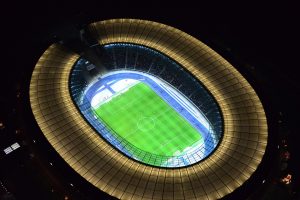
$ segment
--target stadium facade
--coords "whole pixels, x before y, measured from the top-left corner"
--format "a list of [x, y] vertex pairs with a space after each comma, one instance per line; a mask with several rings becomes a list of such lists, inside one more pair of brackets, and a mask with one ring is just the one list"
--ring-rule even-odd
[[[47, 139], [64, 160], [79, 174], [99, 189], [111, 195], [121, 199], [219, 199], [232, 192], [248, 180], [257, 168], [261, 161], [267, 145], [268, 131], [266, 117], [261, 102], [252, 87], [234, 67], [219, 55], [200, 41], [185, 33], [169, 26], [149, 21], [129, 19], [116, 19], [103, 21], [90, 24], [88, 30], [93, 37], [98, 41], [97, 48], [107, 53], [100, 52], [100, 62], [95, 65], [91, 65], [78, 54], [71, 51], [62, 44], [52, 44], [40, 58], [33, 72], [30, 87], [30, 102], [36, 120]], [[128, 75], [120, 80], [138, 80], [133, 78], [131, 74], [147, 77], [152, 80], [161, 79], [162, 85], [170, 85], [166, 91], [173, 91], [173, 96], [181, 96], [172, 106], [176, 111], [176, 103], [184, 99], [192, 105], [183, 109], [195, 108], [204, 121], [199, 124], [208, 124], [207, 132], [199, 131], [204, 139], [204, 147], [196, 148], [195, 155], [190, 151], [184, 151], [169, 162], [162, 158], [166, 152], [151, 152], [148, 160], [143, 160], [140, 155], [135, 155], [134, 147], [127, 148], [126, 141], [132, 144], [135, 140], [131, 142], [124, 137], [117, 140], [113, 131], [109, 131], [107, 127], [117, 128], [109, 122], [105, 127], [97, 120], [93, 120], [93, 112], [91, 112], [92, 98], [96, 96], [95, 90], [90, 90], [98, 81], [117, 73]], [[188, 123], [194, 125], [184, 113], [177, 111]], [[150, 127], [157, 129], [148, 118], [141, 130], [150, 122]], [[141, 52], [141, 61], [133, 52]], [[110, 82], [101, 82], [98, 89]], [[85, 101], [84, 97], [89, 97], [89, 93], [91, 98]], [[201, 156], [197, 153], [200, 148]], [[95, 105], [99, 105], [99, 99]], [[120, 134], [122, 130], [115, 132]]]

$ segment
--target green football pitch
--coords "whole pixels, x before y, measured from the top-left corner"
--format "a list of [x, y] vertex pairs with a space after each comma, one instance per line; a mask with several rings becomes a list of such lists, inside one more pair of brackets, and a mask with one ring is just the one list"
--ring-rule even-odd
[[[134, 155], [136, 157], [140, 157], [136, 149], [136, 148], [148, 153], [163, 157], [166, 156], [177, 156], [182, 154], [186, 148], [195, 146], [199, 144], [201, 140], [201, 135], [196, 129], [165, 101], [159, 96], [145, 83], [140, 82], [131, 87], [125, 92], [116, 95], [109, 100], [93, 110], [97, 117], [112, 130], [112, 134], [116, 134], [116, 138], [121, 138], [137, 148], [128, 147], [125, 147], [127, 151]], [[143, 158], [138, 159], [143, 160]]]

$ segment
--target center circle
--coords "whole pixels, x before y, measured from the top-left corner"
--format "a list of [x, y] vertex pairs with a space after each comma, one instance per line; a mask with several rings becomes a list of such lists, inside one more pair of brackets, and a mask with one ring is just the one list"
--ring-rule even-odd
[[137, 123], [137, 125], [138, 129], [144, 132], [147, 132], [155, 128], [155, 120], [151, 117], [142, 117]]

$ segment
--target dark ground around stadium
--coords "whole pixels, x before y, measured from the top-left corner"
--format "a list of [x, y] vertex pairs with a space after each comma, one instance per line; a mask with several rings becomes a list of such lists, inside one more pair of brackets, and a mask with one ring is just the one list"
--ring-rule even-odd
[[[0, 131], [0, 144], [1, 150], [17, 141], [21, 144], [21, 148], [6, 156], [0, 153], [0, 180], [17, 199], [63, 199], [66, 195], [73, 199], [95, 199], [96, 197], [109, 198], [106, 194], [98, 191], [75, 174], [61, 161], [55, 153], [48, 150], [50, 146], [41, 135], [32, 117], [28, 100], [28, 85], [33, 67], [41, 54], [53, 41], [77, 38], [76, 29], [81, 26], [90, 22], [114, 18], [136, 18], [152, 20], [170, 25], [192, 35], [210, 46], [228, 60], [244, 75], [260, 96], [268, 114], [269, 125], [272, 125], [269, 146], [269, 159], [267, 159], [263, 174], [266, 180], [263, 186], [255, 186], [253, 190], [245, 189], [245, 193], [239, 191], [231, 198], [244, 199], [298, 199], [300, 184], [300, 163], [299, 127], [300, 100], [299, 53], [299, 31], [300, 17], [295, 5], [242, 5], [229, 7], [224, 5], [192, 5], [188, 7], [179, 5], [159, 6], [154, 3], [146, 3], [138, 7], [119, 2], [94, 6], [83, 2], [67, 4], [55, 2], [39, 4], [32, 6], [27, 1], [20, 4], [15, 3], [2, 7], [1, 18], [1, 44], [2, 54], [0, 69], [0, 119], [6, 127]], [[287, 140], [287, 148], [291, 155], [286, 170], [279, 170], [283, 165], [279, 160], [280, 151], [277, 147], [283, 139]], [[292, 184], [287, 187], [278, 183], [279, 178], [288, 173], [292, 174]], [[4, 188], [0, 187], [0, 199], [9, 199], [5, 193]], [[32, 143], [33, 139], [38, 141], [36, 145]], [[55, 165], [48, 165], [51, 161]]]

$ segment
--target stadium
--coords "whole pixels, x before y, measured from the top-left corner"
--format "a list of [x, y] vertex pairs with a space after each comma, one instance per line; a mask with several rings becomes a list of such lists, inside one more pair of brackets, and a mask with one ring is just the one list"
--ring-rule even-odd
[[52, 2], [34, 6], [21, 2], [4, 11], [2, 50], [4, 48], [0, 78], [0, 174], [0, 200], [35, 199], [93, 200], [102, 199], [162, 199], [283, 200], [295, 200], [299, 198], [299, 165], [297, 157], [299, 150], [298, 140], [299, 124], [298, 120], [299, 108], [299, 78], [296, 72], [296, 52], [291, 50], [299, 34], [292, 30], [296, 23], [291, 10], [282, 16], [283, 6], [273, 12], [268, 4], [267, 9], [244, 9], [236, 7], [230, 11], [221, 6], [205, 7], [193, 6], [186, 8], [182, 4], [176, 9], [173, 4], [165, 7], [147, 1], [139, 8], [121, 2], [110, 7], [103, 2], [96, 6], [85, 2], [68, 4]]
[[56, 44], [50, 46], [40, 58], [32, 75], [30, 87], [30, 96], [31, 106], [37, 122], [47, 139], [64, 160], [78, 173], [101, 190], [120, 199], [140, 198], [145, 199], [173, 198], [186, 199], [202, 198], [213, 199], [220, 198], [233, 191], [245, 182], [257, 168], [264, 154], [267, 142], [267, 125], [264, 111], [259, 99], [250, 85], [228, 62], [204, 44], [177, 29], [155, 22], [131, 19], [114, 19], [91, 24], [88, 29], [98, 42], [97, 52], [103, 56], [97, 57], [97, 65], [90, 64], [88, 60], [82, 58], [77, 54], [66, 50], [62, 45]]

